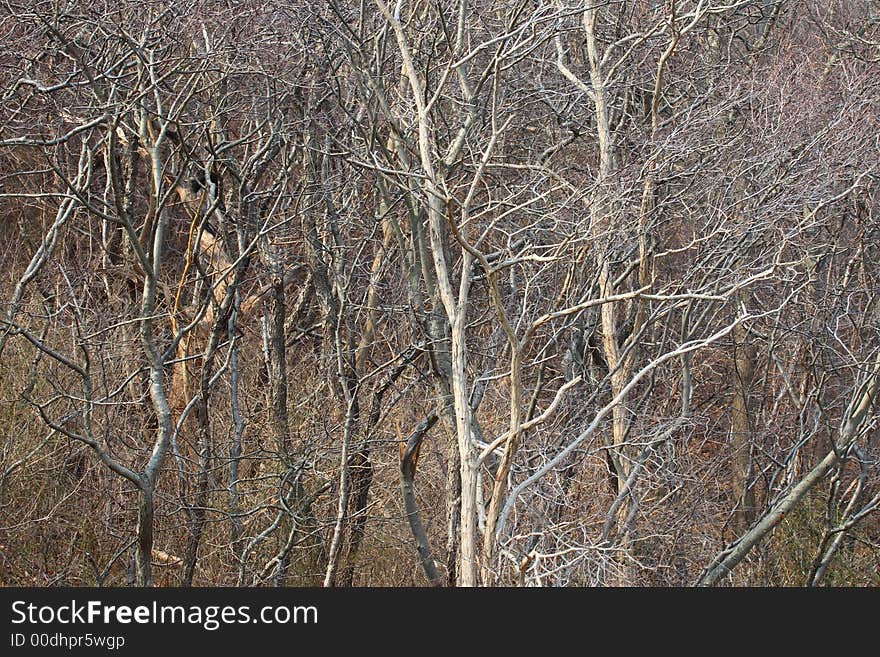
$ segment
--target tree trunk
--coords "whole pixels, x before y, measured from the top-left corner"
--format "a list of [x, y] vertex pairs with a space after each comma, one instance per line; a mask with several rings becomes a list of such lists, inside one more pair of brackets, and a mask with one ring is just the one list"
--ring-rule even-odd
[[754, 377], [756, 348], [750, 343], [747, 329], [741, 324], [734, 329], [733, 335], [734, 339], [736, 376], [734, 382], [731, 409], [731, 446], [733, 457], [732, 489], [737, 503], [734, 522], [734, 529], [738, 535], [744, 533], [754, 520], [755, 504], [754, 490], [750, 485], [752, 470], [751, 462], [752, 450], [752, 433], [749, 409], [749, 391]]
[[153, 587], [151, 558], [153, 545], [153, 498], [152, 485], [144, 480], [139, 495], [137, 530], [137, 542], [135, 562], [136, 568], [136, 585], [143, 587]]

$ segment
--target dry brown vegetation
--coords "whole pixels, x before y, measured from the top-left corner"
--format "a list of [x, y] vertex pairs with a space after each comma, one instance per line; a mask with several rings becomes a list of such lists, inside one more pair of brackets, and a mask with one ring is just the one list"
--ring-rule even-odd
[[488, 586], [877, 585], [880, 556], [880, 478], [875, 401], [880, 385], [880, 86], [880, 7], [871, 0], [488, 1], [295, 1], [6, 1], [0, 3], [0, 277], [0, 583], [5, 585]]

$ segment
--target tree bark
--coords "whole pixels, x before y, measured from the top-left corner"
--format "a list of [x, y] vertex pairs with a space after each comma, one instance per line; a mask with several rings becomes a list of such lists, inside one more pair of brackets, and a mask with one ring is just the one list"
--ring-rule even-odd
[[733, 397], [731, 407], [731, 447], [733, 455], [732, 463], [733, 469], [732, 488], [737, 504], [734, 521], [734, 529], [738, 535], [746, 531], [754, 519], [755, 505], [754, 491], [751, 485], [752, 465], [752, 436], [751, 419], [749, 411], [749, 392], [754, 374], [756, 347], [750, 343], [747, 329], [739, 324], [733, 332], [735, 355], [734, 364], [736, 372], [733, 388]]
[[443, 585], [443, 580], [438, 571], [431, 549], [427, 533], [420, 517], [415, 495], [414, 480], [418, 455], [422, 441], [427, 433], [436, 422], [438, 418], [437, 413], [432, 413], [427, 419], [420, 423], [401, 446], [401, 488], [406, 516], [415, 540], [420, 564], [431, 586], [439, 587]]

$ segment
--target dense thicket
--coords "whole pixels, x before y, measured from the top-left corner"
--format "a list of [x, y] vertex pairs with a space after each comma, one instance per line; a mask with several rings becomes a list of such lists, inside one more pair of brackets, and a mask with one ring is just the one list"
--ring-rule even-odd
[[880, 383], [880, 204], [880, 5], [872, 0], [610, 0], [606, 2], [450, 0], [290, 1], [3, 1], [0, 77], [0, 262], [0, 583], [31, 585], [760, 585], [877, 584], [880, 478], [875, 401]]

